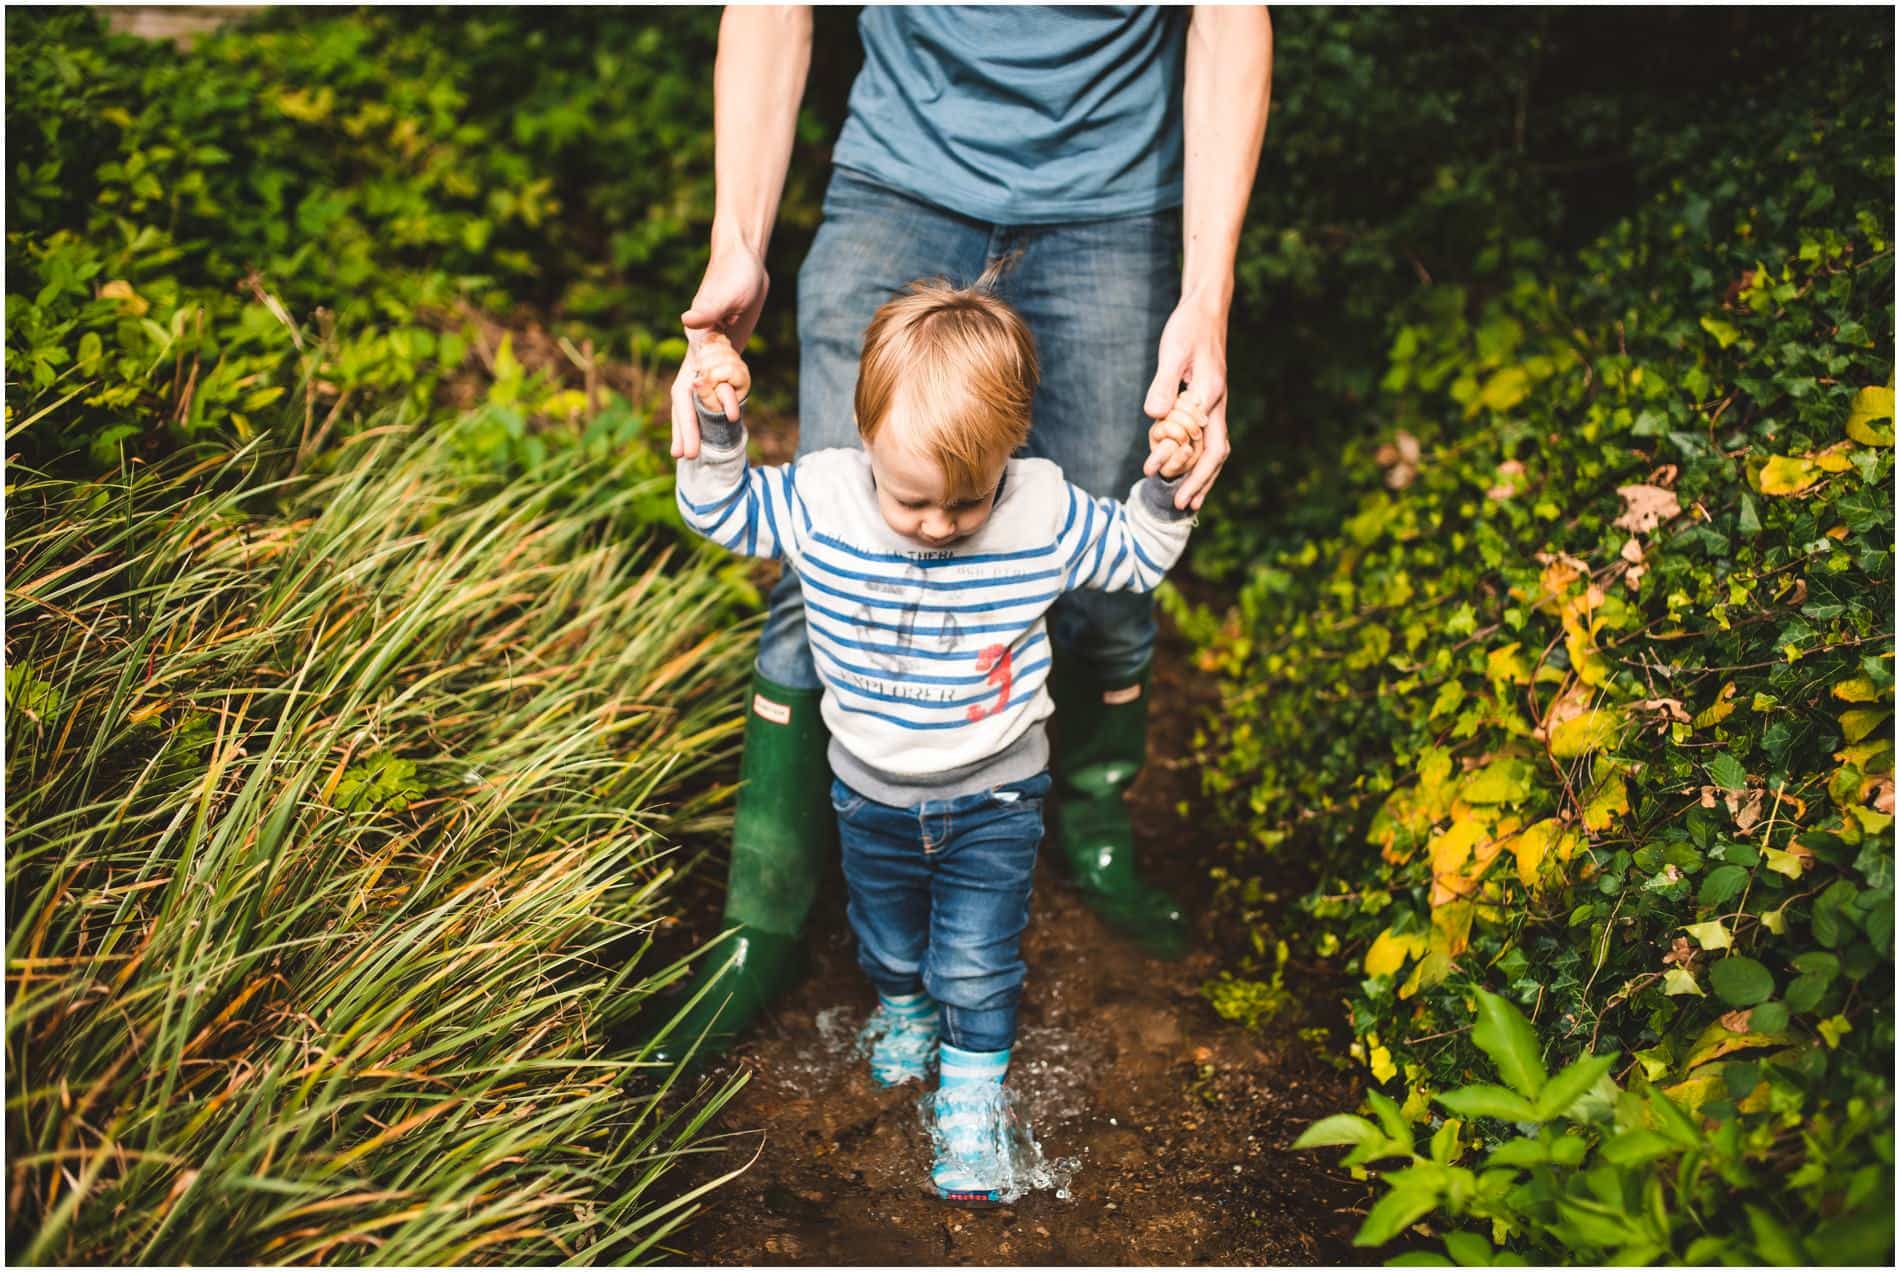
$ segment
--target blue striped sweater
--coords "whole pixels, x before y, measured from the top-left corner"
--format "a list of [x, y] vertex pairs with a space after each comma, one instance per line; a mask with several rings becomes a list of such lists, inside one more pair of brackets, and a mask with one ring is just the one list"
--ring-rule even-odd
[[813, 659], [824, 687], [820, 711], [832, 735], [832, 768], [851, 788], [884, 802], [905, 805], [961, 794], [1032, 775], [1047, 764], [1043, 724], [1054, 708], [1046, 687], [1052, 655], [1043, 617], [1056, 599], [1071, 588], [1152, 591], [1185, 549], [1193, 514], [1172, 507], [1173, 484], [1145, 477], [1124, 503], [1091, 496], [1064, 479], [1057, 465], [1042, 459], [1011, 459], [990, 518], [974, 534], [942, 549], [926, 549], [889, 528], [879, 511], [868, 456], [858, 448], [818, 451], [780, 467], [748, 464], [743, 429], [702, 410], [702, 454], [678, 464], [677, 503], [687, 526], [733, 552], [781, 560], [800, 580]]

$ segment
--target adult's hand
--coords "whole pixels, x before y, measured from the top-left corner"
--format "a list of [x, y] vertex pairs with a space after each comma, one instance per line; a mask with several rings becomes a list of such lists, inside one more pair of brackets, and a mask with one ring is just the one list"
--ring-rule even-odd
[[1175, 497], [1176, 507], [1200, 509], [1230, 452], [1227, 423], [1226, 315], [1219, 307], [1202, 304], [1191, 297], [1184, 297], [1165, 325], [1158, 353], [1158, 368], [1144, 402], [1145, 412], [1155, 420], [1165, 419], [1183, 393], [1180, 386], [1186, 381], [1185, 396], [1207, 420], [1202, 451], [1197, 463], [1181, 481]]
[[[700, 334], [716, 330], [726, 335], [735, 349], [743, 349], [756, 324], [769, 288], [769, 278], [760, 257], [742, 242], [734, 241], [717, 247], [690, 308], [680, 316], [690, 347], [671, 389], [672, 438], [671, 453], [674, 458], [696, 459], [699, 453], [699, 428], [691, 391], [697, 369], [696, 348]], [[728, 419], [738, 419], [738, 403], [729, 390], [720, 395]]]

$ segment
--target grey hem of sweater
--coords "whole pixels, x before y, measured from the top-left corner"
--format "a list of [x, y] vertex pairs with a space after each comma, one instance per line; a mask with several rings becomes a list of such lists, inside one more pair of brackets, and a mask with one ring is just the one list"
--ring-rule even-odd
[[886, 805], [909, 809], [930, 800], [950, 799], [1033, 777], [1048, 767], [1049, 747], [1045, 726], [1039, 721], [1001, 752], [951, 771], [913, 776], [889, 774], [861, 761], [833, 738], [828, 746], [828, 759], [835, 776], [856, 793]]

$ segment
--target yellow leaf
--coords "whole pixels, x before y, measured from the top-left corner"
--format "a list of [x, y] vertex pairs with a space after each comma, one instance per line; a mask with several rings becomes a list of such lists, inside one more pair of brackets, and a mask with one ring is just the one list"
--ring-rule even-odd
[[99, 299], [112, 299], [120, 302], [123, 311], [134, 316], [142, 316], [149, 311], [149, 302], [139, 295], [128, 281], [120, 279], [109, 281], [101, 286], [97, 294]]
[[1852, 1023], [1843, 1015], [1838, 1014], [1825, 1020], [1817, 1022], [1816, 1027], [1830, 1050], [1838, 1048], [1842, 1036], [1853, 1031]]
[[1743, 1026], [1739, 1031], [1731, 1029], [1723, 1020], [1711, 1021], [1700, 1033], [1690, 1046], [1682, 1067], [1684, 1073], [1738, 1051], [1782, 1045], [1792, 1040], [1787, 1032], [1767, 1033], [1748, 1029], [1748, 1013], [1733, 1013], [1732, 1022]]
[[1497, 412], [1508, 411], [1524, 400], [1530, 389], [1530, 377], [1522, 367], [1509, 367], [1500, 370], [1490, 377], [1477, 397], [1478, 404]]
[[1843, 734], [1847, 742], [1854, 743], [1859, 742], [1888, 719], [1888, 712], [1883, 708], [1849, 710], [1842, 714], [1840, 721]]
[[1506, 682], [1526, 685], [1531, 680], [1531, 667], [1521, 651], [1521, 643], [1513, 642], [1487, 653], [1486, 668], [1487, 678], [1493, 682]]
[[1771, 456], [1761, 469], [1756, 486], [1761, 494], [1769, 496], [1791, 496], [1807, 492], [1820, 478], [1822, 470], [1819, 465], [1806, 457]]
[[1718, 1064], [1709, 1066], [1690, 1078], [1662, 1089], [1663, 1093], [1678, 1105], [1693, 1113], [1710, 1100], [1726, 1095], [1726, 1084], [1720, 1071], [1726, 1066]]
[[1381, 1044], [1373, 1048], [1370, 1058], [1370, 1067], [1376, 1081], [1385, 1082], [1396, 1076], [1397, 1069], [1392, 1060], [1390, 1050]]
[[1862, 703], [1879, 701], [1882, 696], [1869, 677], [1862, 675], [1837, 683], [1831, 691], [1834, 697], [1845, 702]]
[[1607, 775], [1593, 787], [1585, 799], [1582, 814], [1583, 825], [1588, 832], [1599, 832], [1608, 828], [1618, 814], [1627, 813], [1631, 810], [1624, 778], [1619, 774], [1612, 773]]
[[[1840, 443], [1814, 453], [1810, 456], [1823, 471], [1834, 473], [1850, 471], [1853, 466], [1846, 443]], [[1830, 537], [1841, 538], [1845, 536], [1846, 526], [1835, 527], [1843, 532], [1837, 536], [1832, 529], [1828, 533]]]
[[1422, 956], [1427, 948], [1427, 937], [1422, 933], [1397, 936], [1388, 928], [1375, 939], [1364, 957], [1363, 968], [1367, 976], [1389, 975], [1399, 970], [1406, 958]]
[[1587, 710], [1559, 724], [1550, 734], [1549, 747], [1551, 755], [1557, 758], [1575, 758], [1613, 745], [1617, 738], [1621, 718], [1615, 711], [1606, 709]]
[[1461, 798], [1473, 804], [1511, 804], [1527, 798], [1532, 792], [1532, 769], [1526, 761], [1512, 759], [1500, 759], [1476, 770], [1467, 777], [1460, 791]]
[[[1853, 399], [1846, 425], [1846, 432], [1850, 438], [1865, 445], [1889, 447], [1893, 446], [1894, 389], [1890, 386], [1870, 386], [1860, 390]], [[1875, 426], [1884, 422], [1887, 426], [1883, 429]]]
[[1432, 916], [1434, 932], [1432, 944], [1434, 949], [1453, 959], [1468, 947], [1469, 935], [1474, 916], [1474, 905], [1468, 901], [1455, 901], [1435, 907]]
[[1740, 333], [1736, 327], [1722, 319], [1705, 315], [1699, 321], [1702, 328], [1715, 338], [1720, 348], [1727, 349], [1739, 339]]
[[1685, 995], [1706, 996], [1691, 972], [1679, 967], [1668, 970], [1664, 976], [1664, 991], [1666, 995], [1675, 996]]
[[1718, 693], [1717, 701], [1694, 717], [1693, 726], [1698, 729], [1703, 729], [1726, 720], [1736, 709], [1736, 705], [1732, 700], [1737, 692], [1734, 682], [1727, 682]]
[[1555, 855], [1559, 861], [1567, 861], [1575, 847], [1575, 834], [1565, 830], [1562, 822], [1555, 818], [1546, 818], [1528, 827], [1516, 836], [1510, 845], [1515, 857], [1520, 881], [1528, 888], [1537, 886], [1545, 859]]
[[551, 416], [575, 416], [584, 412], [588, 405], [588, 398], [584, 391], [576, 389], [567, 389], [552, 394], [539, 405], [539, 413]]
[[1872, 739], [1848, 746], [1835, 753], [1834, 758], [1845, 764], [1849, 764], [1869, 773], [1883, 772], [1891, 765], [1892, 738], [1879, 736]]
[[1428, 951], [1413, 967], [1411, 974], [1397, 993], [1401, 1000], [1410, 999], [1421, 989], [1436, 986], [1447, 979], [1452, 969], [1451, 959], [1443, 952], [1435, 949]]
[[1795, 845], [1795, 851], [1785, 851], [1766, 847], [1762, 850], [1764, 862], [1767, 868], [1792, 880], [1800, 878], [1808, 861], [1812, 860], [1812, 854], [1805, 849]]
[[1710, 920], [1705, 922], [1683, 926], [1685, 931], [1705, 950], [1717, 950], [1731, 948], [1732, 939], [1728, 928], [1720, 920]]

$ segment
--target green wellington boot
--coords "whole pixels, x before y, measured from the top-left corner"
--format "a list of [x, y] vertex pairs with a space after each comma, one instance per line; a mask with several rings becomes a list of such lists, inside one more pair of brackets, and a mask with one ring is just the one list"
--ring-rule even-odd
[[1165, 893], [1142, 882], [1135, 873], [1132, 823], [1124, 797], [1145, 762], [1148, 670], [1145, 666], [1132, 683], [1105, 686], [1072, 658], [1057, 657], [1049, 684], [1056, 705], [1052, 764], [1054, 816], [1053, 835], [1071, 878], [1092, 910], [1156, 957], [1179, 958], [1187, 949], [1187, 923], [1180, 905]]
[[[690, 1005], [676, 1024], [668, 1017], [650, 1027], [648, 1057], [671, 1063], [697, 1049], [699, 1059], [723, 1052], [795, 978], [805, 952], [801, 934], [837, 831], [828, 793], [831, 776], [826, 754], [828, 734], [819, 713], [821, 690], [791, 690], [755, 674], [745, 727], [740, 789], [737, 798], [724, 927], [737, 929], [705, 950], [684, 997]], [[664, 1009], [655, 1001], [647, 1010]]]

